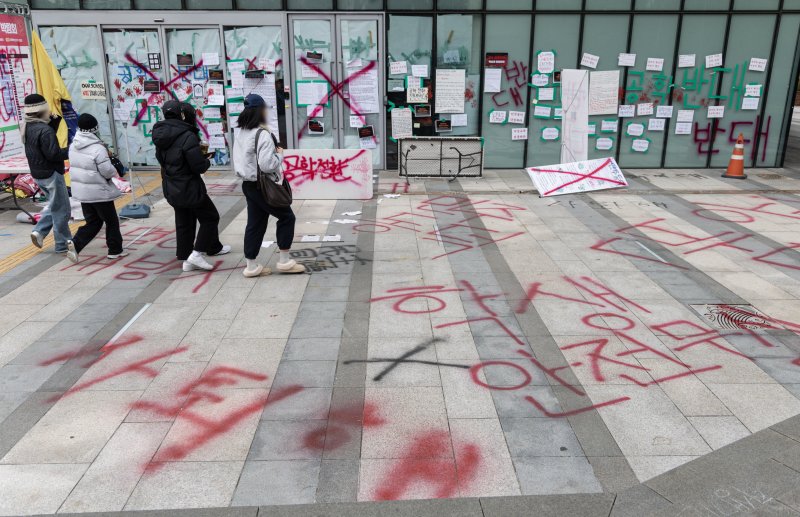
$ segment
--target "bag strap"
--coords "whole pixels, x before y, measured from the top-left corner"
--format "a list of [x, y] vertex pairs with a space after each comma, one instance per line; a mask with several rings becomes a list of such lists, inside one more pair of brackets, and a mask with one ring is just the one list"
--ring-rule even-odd
[[257, 170], [257, 172], [260, 176], [261, 172], [261, 171], [258, 158], [259, 156], [259, 151], [258, 149], [259, 145], [259, 141], [261, 134], [264, 130], [265, 129], [259, 128], [257, 131], [255, 138], [255, 159]]

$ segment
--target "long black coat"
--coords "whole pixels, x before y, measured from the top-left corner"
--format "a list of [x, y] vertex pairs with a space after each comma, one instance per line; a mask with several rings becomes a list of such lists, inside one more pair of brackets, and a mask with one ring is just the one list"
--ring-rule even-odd
[[200, 148], [200, 141], [195, 127], [181, 120], [175, 119], [166, 119], [155, 124], [152, 130], [152, 138], [156, 148], [156, 157], [161, 167], [163, 193], [165, 198], [172, 206], [183, 207], [191, 207], [200, 204], [207, 194], [205, 183], [200, 176], [210, 168], [210, 161], [202, 152]]
[[49, 125], [42, 122], [28, 122], [25, 127], [25, 151], [31, 174], [35, 179], [48, 179], [54, 172], [64, 174], [65, 170], [64, 162], [68, 157], [68, 149], [60, 147], [55, 130]]

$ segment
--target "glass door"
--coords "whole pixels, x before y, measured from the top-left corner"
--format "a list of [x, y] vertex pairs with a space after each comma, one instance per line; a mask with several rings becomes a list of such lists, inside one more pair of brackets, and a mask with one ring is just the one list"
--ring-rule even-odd
[[162, 88], [165, 78], [160, 35], [158, 28], [103, 28], [103, 41], [105, 49], [109, 85], [107, 89], [112, 104], [115, 134], [121, 158], [132, 166], [158, 166], [154, 147], [151, 140], [151, 130], [153, 125], [162, 118], [160, 107], [165, 100]]
[[213, 166], [224, 166], [230, 163], [229, 147], [225, 134], [225, 98], [224, 91], [225, 79], [223, 69], [224, 57], [218, 28], [181, 28], [165, 28], [169, 69], [169, 79], [165, 89], [170, 97], [188, 103], [194, 107], [201, 140], [209, 144], [209, 151], [214, 153], [211, 160]]
[[368, 149], [372, 152], [374, 168], [383, 168], [385, 149], [384, 131], [385, 127], [382, 28], [382, 15], [290, 15], [290, 33], [293, 74], [291, 93], [293, 97], [292, 114], [294, 121], [294, 147], [302, 149]]

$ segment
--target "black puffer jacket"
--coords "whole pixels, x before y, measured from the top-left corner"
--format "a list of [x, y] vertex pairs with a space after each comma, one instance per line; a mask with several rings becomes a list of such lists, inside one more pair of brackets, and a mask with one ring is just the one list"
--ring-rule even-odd
[[191, 207], [200, 204], [207, 194], [205, 184], [201, 176], [210, 166], [210, 161], [202, 153], [199, 145], [200, 141], [195, 127], [181, 120], [173, 119], [166, 119], [155, 124], [152, 130], [152, 140], [156, 147], [156, 157], [161, 166], [163, 193], [165, 198], [172, 206], [183, 207]]
[[42, 122], [28, 122], [25, 128], [25, 151], [31, 173], [34, 179], [46, 179], [51, 177], [54, 172], [64, 175], [65, 169], [64, 161], [68, 159], [68, 149], [59, 147], [56, 131], [49, 125]]

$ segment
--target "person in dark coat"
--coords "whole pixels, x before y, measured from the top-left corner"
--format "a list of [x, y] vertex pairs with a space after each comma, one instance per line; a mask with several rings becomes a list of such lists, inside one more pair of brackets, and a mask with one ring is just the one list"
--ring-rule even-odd
[[220, 216], [213, 202], [207, 193], [206, 187], [201, 175], [210, 168], [210, 160], [202, 153], [196, 127], [189, 123], [179, 101], [167, 101], [162, 108], [165, 119], [155, 124], [152, 130], [152, 139], [156, 149], [156, 157], [161, 166], [163, 196], [175, 211], [177, 250], [176, 254], [178, 259], [183, 261], [183, 271], [189, 271], [197, 269], [212, 270], [213, 266], [206, 260], [205, 256], [215, 256], [230, 253], [231, 247], [222, 245], [219, 239], [218, 226]]
[[30, 172], [39, 187], [47, 197], [48, 205], [41, 213], [41, 217], [31, 233], [31, 241], [37, 248], [42, 248], [44, 239], [52, 229], [55, 234], [55, 253], [67, 253], [67, 242], [72, 239], [69, 223], [71, 215], [71, 205], [64, 177], [65, 171], [65, 161], [68, 157], [68, 149], [59, 147], [56, 131], [61, 121], [61, 117], [52, 117], [50, 109], [44, 97], [38, 94], [32, 94], [24, 97], [23, 118], [21, 125], [21, 133]]

